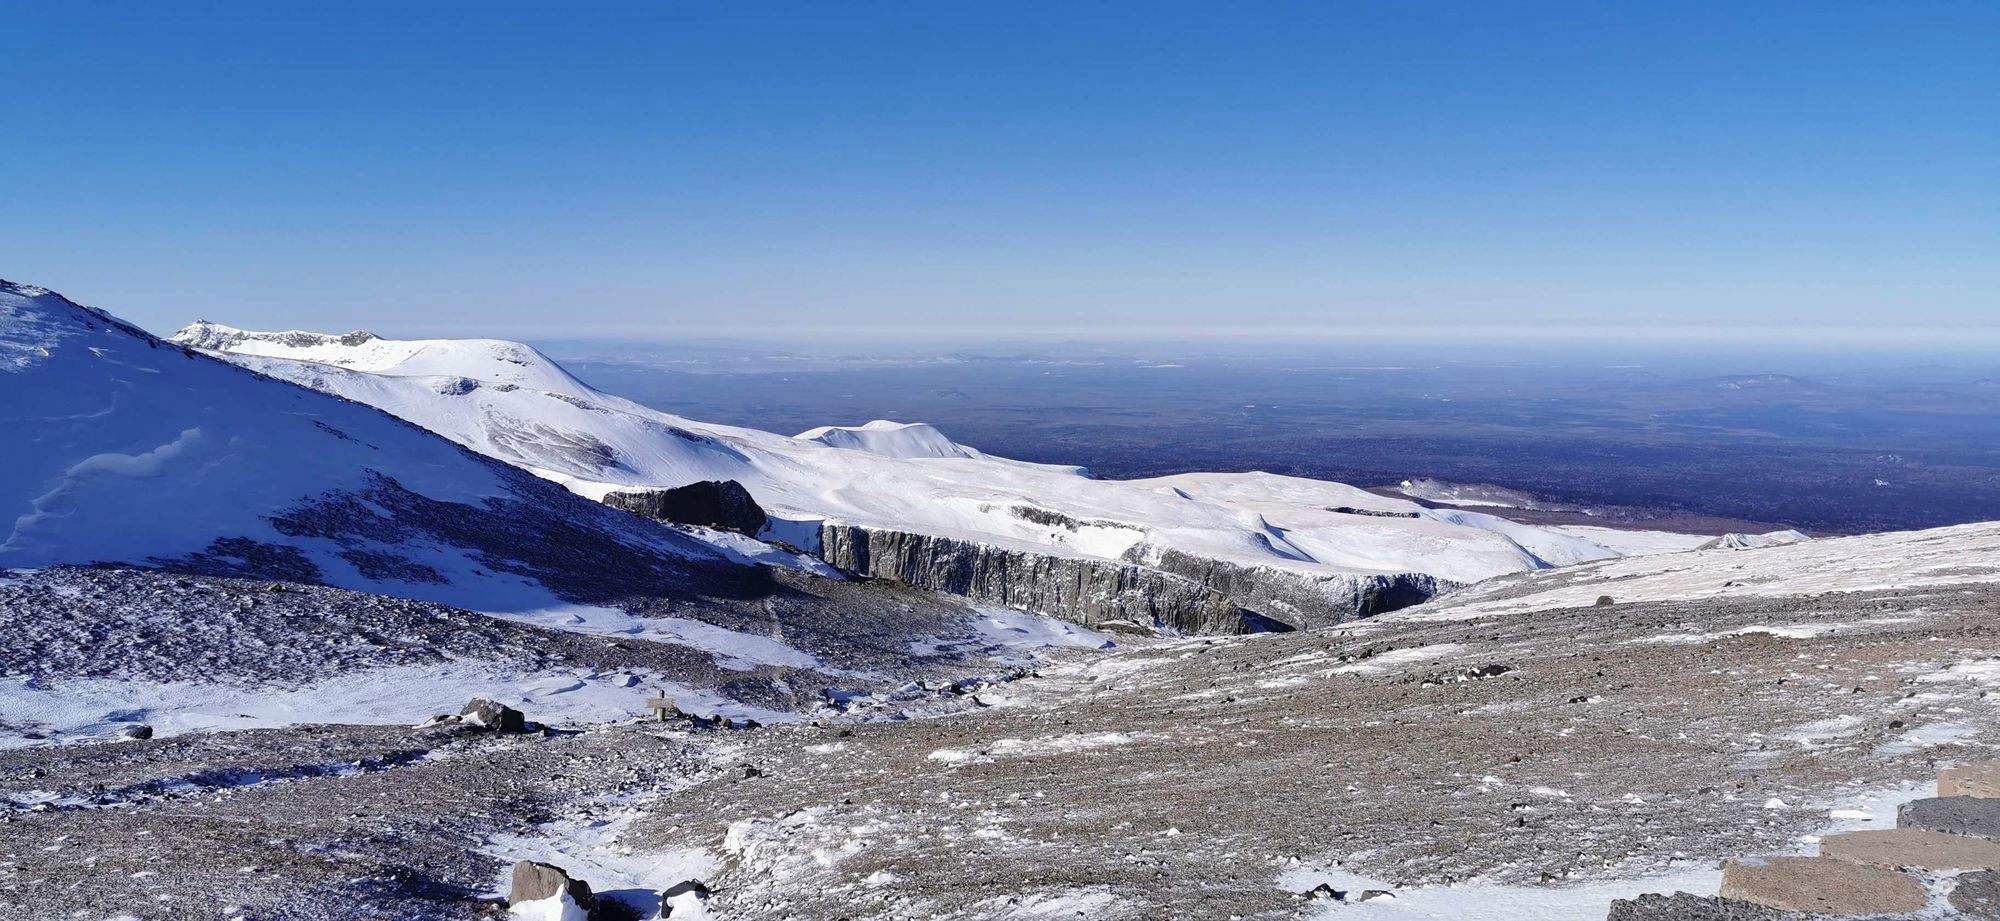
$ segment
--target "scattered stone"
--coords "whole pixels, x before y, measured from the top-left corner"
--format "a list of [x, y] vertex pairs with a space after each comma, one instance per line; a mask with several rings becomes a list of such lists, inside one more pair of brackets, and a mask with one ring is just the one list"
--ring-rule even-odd
[[1917, 800], [1903, 804], [1898, 810], [1898, 826], [1925, 829], [1952, 834], [2000, 838], [2000, 800], [1969, 796], [1947, 796]]
[[1600, 595], [1595, 602], [1595, 606], [1600, 607], [1612, 606], [1615, 602], [1611, 595]]
[[1881, 867], [1939, 870], [1964, 869], [2000, 869], [2000, 842], [1913, 828], [1887, 829], [1830, 835], [1821, 840], [1820, 851], [1821, 856]]
[[1964, 874], [1958, 877], [1948, 899], [1950, 906], [1971, 917], [1982, 919], [2000, 919], [2000, 873], [1989, 870]]
[[1426, 688], [1481, 680], [1505, 674], [1513, 670], [1513, 666], [1497, 663], [1490, 663], [1467, 669], [1430, 675], [1421, 679], [1421, 685]]
[[527, 902], [544, 900], [567, 893], [576, 904], [587, 911], [595, 906], [597, 900], [586, 882], [572, 878], [565, 870], [552, 864], [523, 860], [514, 865], [508, 903], [510, 907]]
[[136, 724], [122, 727], [118, 733], [119, 739], [130, 740], [143, 740], [152, 739], [155, 730], [148, 724]]
[[499, 733], [523, 733], [526, 727], [524, 714], [518, 710], [485, 698], [474, 698], [460, 711], [459, 720], [466, 725]]
[[1735, 899], [1790, 911], [1840, 915], [1857, 915], [1917, 911], [1927, 904], [1927, 889], [1916, 877], [1893, 870], [1822, 857], [1773, 857], [1725, 861], [1719, 895], [1726, 899]]
[[1952, 766], [1939, 771], [1938, 795], [1942, 797], [1961, 796], [1988, 798], [2000, 798], [2000, 762], [1984, 761]]

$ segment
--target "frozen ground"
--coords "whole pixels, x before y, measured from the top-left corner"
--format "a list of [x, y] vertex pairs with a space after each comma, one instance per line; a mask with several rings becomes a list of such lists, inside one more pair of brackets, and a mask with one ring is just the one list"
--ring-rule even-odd
[[686, 711], [771, 722], [802, 718], [839, 700], [868, 700], [892, 711], [929, 695], [900, 691], [918, 679], [939, 686], [966, 679], [1008, 676], [1048, 648], [1104, 646], [1111, 639], [1067, 624], [1015, 612], [978, 610], [891, 588], [797, 577], [803, 590], [742, 612], [705, 610], [712, 623], [677, 617], [636, 617], [611, 608], [544, 617], [495, 617], [438, 604], [311, 585], [104, 567], [19, 572], [0, 583], [0, 747], [111, 738], [128, 725], [148, 724], [160, 735], [317, 723], [412, 724], [483, 695], [522, 708], [555, 725], [602, 723], [643, 713], [646, 699], [664, 690]]
[[[1324, 632], [1164, 641], [1100, 651], [1059, 625], [975, 620], [946, 642], [1002, 651], [1006, 637], [1058, 643], [1026, 677], [920, 700], [921, 686], [850, 699], [807, 720], [745, 732], [669, 733], [641, 724], [549, 737], [432, 741], [431, 730], [299, 728], [0, 753], [16, 820], [0, 827], [19, 888], [0, 891], [20, 907], [125, 904], [139, 917], [179, 917], [150, 905], [236, 899], [260, 917], [482, 917], [492, 912], [504, 861], [541, 855], [636, 901], [693, 873], [715, 889], [713, 916], [735, 918], [1463, 918], [1601, 919], [1611, 898], [1678, 888], [1712, 894], [1720, 858], [1806, 851], [1829, 830], [1882, 825], [1898, 801], [1925, 794], [1938, 764], [1990, 755], [2000, 740], [1999, 588], [1975, 581], [1827, 593], [1710, 595], [1433, 616], [1423, 607]], [[1806, 545], [1688, 555], [1706, 568], [1755, 562], [1799, 580], [1836, 575], [1852, 562]], [[1994, 561], [1980, 530], [1955, 529], [1891, 541], [1917, 567], [1944, 543], [1968, 572]], [[163, 859], [161, 836], [200, 842], [199, 868], [260, 869], [133, 876]], [[1318, 885], [1394, 894], [1354, 905], [1309, 898]], [[1517, 596], [1583, 588], [1557, 571]]]

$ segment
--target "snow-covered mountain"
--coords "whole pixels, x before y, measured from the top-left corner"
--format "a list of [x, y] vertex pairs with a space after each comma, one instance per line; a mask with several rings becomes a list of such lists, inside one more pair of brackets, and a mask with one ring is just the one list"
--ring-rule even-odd
[[[673, 583], [680, 592], [733, 591], [749, 571], [709, 544], [638, 522], [471, 452], [370, 406], [273, 381], [145, 332], [40, 288], [0, 281], [0, 385], [9, 437], [0, 441], [0, 567], [31, 568], [67, 563], [138, 562], [197, 571], [252, 574], [428, 598], [482, 609], [530, 610], [588, 599], [591, 579], [611, 567]], [[553, 384], [533, 373], [560, 371], [524, 362], [520, 379]], [[353, 341], [338, 348], [366, 352], [368, 342]], [[398, 362], [386, 349], [377, 356], [388, 366]]]
[[[0, 749], [45, 738], [106, 737], [134, 719], [167, 731], [280, 724], [306, 718], [402, 723], [462, 705], [468, 696], [493, 696], [553, 720], [612, 719], [641, 712], [648, 694], [667, 692], [692, 711], [775, 718], [926, 677], [948, 682], [1016, 665], [1045, 645], [1102, 645], [1106, 638], [1075, 627], [847, 580], [823, 563], [727, 533], [667, 528], [589, 499], [369, 405], [274, 379], [155, 336], [41, 288], [0, 281], [0, 635], [0, 676], [34, 676], [0, 681]], [[488, 363], [478, 389], [535, 394], [540, 401], [588, 391], [557, 368], [506, 343], [453, 343], [442, 354], [470, 348]], [[290, 345], [370, 368], [430, 370], [437, 350], [354, 335], [329, 341], [290, 336]], [[401, 378], [337, 371], [393, 390]], [[664, 434], [698, 456], [704, 436]]]
[[[255, 333], [201, 322], [180, 331], [174, 341], [217, 353], [251, 369], [382, 408], [482, 453], [523, 467], [593, 499], [619, 489], [677, 486], [700, 480], [738, 480], [775, 518], [769, 535], [810, 550], [819, 547], [823, 527], [844, 526], [944, 539], [999, 551], [1199, 572], [1201, 580], [1242, 582], [1241, 572], [1276, 573], [1330, 599], [1353, 596], [1359, 580], [1414, 574], [1451, 583], [1622, 555], [1612, 545], [1558, 528], [1528, 526], [1477, 512], [1439, 511], [1338, 483], [1263, 474], [1193, 474], [1132, 481], [1097, 480], [1082, 468], [1012, 461], [955, 444], [932, 426], [878, 421], [856, 427], [823, 427], [794, 437], [683, 418], [592, 389], [528, 346], [487, 340], [392, 341], [365, 334]], [[1022, 566], [963, 557], [899, 560], [899, 568]], [[1311, 606], [1295, 592], [1281, 607]]]

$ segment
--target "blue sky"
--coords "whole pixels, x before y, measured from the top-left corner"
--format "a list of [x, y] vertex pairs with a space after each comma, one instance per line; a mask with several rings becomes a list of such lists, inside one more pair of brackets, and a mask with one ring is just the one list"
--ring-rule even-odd
[[0, 277], [49, 285], [163, 331], [199, 316], [246, 326], [525, 336], [813, 335], [819, 331], [1324, 336], [1350, 329], [1573, 331], [1577, 328], [1763, 332], [1947, 327], [1951, 339], [2000, 319], [2000, 3], [1237, 3], [47, 4], [8, 8], [1, 33]]

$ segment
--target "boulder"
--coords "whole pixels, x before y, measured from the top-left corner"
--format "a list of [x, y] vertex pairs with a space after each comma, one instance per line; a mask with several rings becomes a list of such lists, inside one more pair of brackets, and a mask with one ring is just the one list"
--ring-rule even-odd
[[603, 500], [608, 505], [652, 519], [729, 531], [754, 536], [766, 526], [769, 517], [741, 484], [733, 480], [700, 481], [675, 488], [619, 491], [608, 493]]
[[2000, 842], [1913, 828], [1887, 829], [1829, 835], [1821, 841], [1820, 852], [1822, 856], [1881, 867], [1939, 870], [1972, 869], [2000, 869]]
[[1948, 897], [1951, 906], [1969, 917], [1981, 919], [2000, 919], [2000, 873], [1989, 870], [1964, 874], [1958, 877]]
[[523, 860], [514, 865], [508, 901], [509, 907], [555, 898], [565, 894], [586, 912], [595, 907], [596, 899], [587, 882], [571, 878], [565, 870], [552, 864]]
[[118, 732], [119, 739], [128, 740], [143, 740], [152, 739], [155, 730], [148, 724], [135, 724], [122, 727]]
[[1898, 823], [1900, 827], [1924, 829], [1952, 834], [2000, 838], [2000, 799], [1965, 796], [1942, 796], [1908, 802], [1898, 808]]
[[1856, 915], [1906, 913], [1923, 909], [1929, 900], [1926, 888], [1918, 878], [1898, 871], [1821, 857], [1775, 857], [1725, 861], [1719, 895], [1728, 898], [1785, 910], [1830, 915]]
[[526, 727], [524, 714], [518, 710], [485, 698], [474, 698], [460, 712], [459, 719], [462, 724], [499, 733], [523, 733]]
[[702, 881], [689, 879], [675, 885], [662, 892], [660, 918], [670, 918], [702, 915], [702, 906], [710, 897], [710, 890]]
[[1939, 771], [1937, 794], [1942, 797], [1965, 796], [1988, 798], [2000, 798], [2000, 762], [1984, 761], [1952, 766]]

